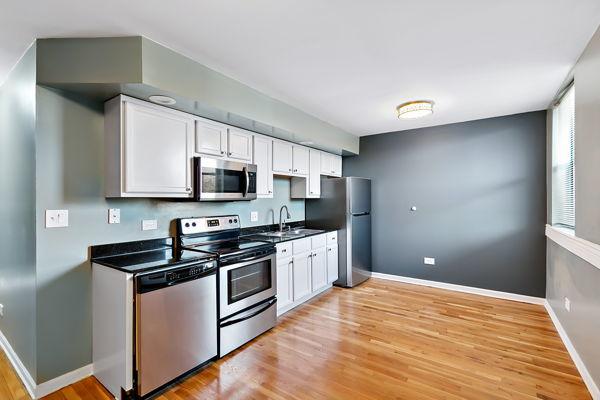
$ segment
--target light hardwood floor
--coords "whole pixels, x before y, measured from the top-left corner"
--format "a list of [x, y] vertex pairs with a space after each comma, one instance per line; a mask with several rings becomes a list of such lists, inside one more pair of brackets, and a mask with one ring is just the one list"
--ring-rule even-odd
[[[358, 399], [570, 399], [591, 399], [585, 386], [543, 307], [539, 306], [375, 279], [351, 290], [336, 288], [285, 315], [273, 330], [166, 391], [157, 399]], [[93, 377], [46, 397], [50, 399], [109, 399], [108, 395]], [[8, 386], [10, 391], [15, 387], [14, 383]]]

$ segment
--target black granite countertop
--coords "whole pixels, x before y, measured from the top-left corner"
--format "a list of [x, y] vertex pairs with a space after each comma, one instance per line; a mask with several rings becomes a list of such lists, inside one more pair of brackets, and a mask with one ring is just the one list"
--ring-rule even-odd
[[173, 238], [164, 238], [111, 244], [105, 245], [92, 246], [91, 251], [91, 261], [95, 263], [127, 273], [138, 273], [160, 268], [180, 265], [193, 261], [202, 261], [216, 258], [214, 255], [190, 250], [180, 251], [175, 250], [173, 246]]

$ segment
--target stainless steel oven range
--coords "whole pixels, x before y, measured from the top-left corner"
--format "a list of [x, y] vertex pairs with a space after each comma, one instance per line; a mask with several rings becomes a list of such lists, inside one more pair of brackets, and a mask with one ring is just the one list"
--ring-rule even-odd
[[227, 216], [178, 219], [177, 224], [179, 246], [184, 249], [217, 255], [219, 269], [218, 273], [219, 337], [219, 356], [221, 357], [276, 325], [276, 259], [274, 244], [255, 240], [246, 240], [240, 236], [240, 221], [237, 215]]

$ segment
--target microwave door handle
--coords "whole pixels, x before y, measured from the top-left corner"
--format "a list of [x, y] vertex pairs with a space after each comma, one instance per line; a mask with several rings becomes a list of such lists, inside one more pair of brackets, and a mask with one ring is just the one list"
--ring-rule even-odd
[[243, 170], [245, 178], [245, 188], [243, 193], [243, 197], [245, 197], [248, 195], [249, 187], [249, 175], [247, 167], [243, 167]]

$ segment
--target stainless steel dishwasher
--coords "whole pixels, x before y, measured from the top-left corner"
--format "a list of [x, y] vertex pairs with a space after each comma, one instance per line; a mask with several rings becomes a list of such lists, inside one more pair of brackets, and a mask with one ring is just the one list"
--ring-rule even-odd
[[217, 302], [216, 261], [210, 260], [138, 274], [135, 279], [136, 287], [136, 351], [135, 358], [137, 377], [137, 396], [144, 396], [158, 389], [184, 374], [217, 356]]

